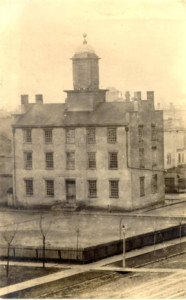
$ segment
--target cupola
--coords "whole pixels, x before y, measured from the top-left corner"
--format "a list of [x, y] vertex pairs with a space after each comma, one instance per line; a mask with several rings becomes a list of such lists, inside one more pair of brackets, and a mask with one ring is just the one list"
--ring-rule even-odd
[[85, 33], [83, 36], [84, 39], [82, 44], [76, 49], [75, 53], [72, 58], [73, 66], [73, 82], [74, 90], [95, 90], [99, 89], [99, 57], [97, 56], [93, 47], [89, 45], [86, 38], [87, 36]]

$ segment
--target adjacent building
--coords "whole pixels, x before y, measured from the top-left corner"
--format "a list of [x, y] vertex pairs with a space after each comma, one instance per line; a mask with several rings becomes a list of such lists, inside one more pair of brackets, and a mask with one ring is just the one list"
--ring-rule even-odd
[[186, 107], [175, 107], [172, 103], [169, 106], [164, 108], [164, 152], [165, 172], [166, 170], [165, 177], [165, 184], [166, 192], [180, 192], [185, 191], [186, 187]]
[[[7, 196], [8, 190], [12, 189], [13, 184], [12, 175], [12, 128], [11, 130], [12, 119], [11, 115], [1, 110], [0, 113], [0, 205], [5, 204], [7, 204], [8, 198], [8, 194]], [[12, 198], [12, 190], [11, 193], [10, 198]]]
[[72, 58], [73, 70], [73, 90], [66, 90], [67, 96], [65, 103], [58, 103], [44, 104], [42, 95], [36, 95], [36, 103], [29, 103], [28, 95], [21, 95], [22, 114], [16, 116], [13, 131], [14, 185], [14, 205], [27, 207], [60, 205], [66, 207], [97, 207], [116, 210], [133, 210], [164, 201], [164, 168], [163, 145], [163, 112], [154, 110], [154, 95], [153, 91], [148, 91], [146, 100], [141, 100], [141, 92], [136, 92], [133, 101], [113, 102], [106, 102], [106, 90], [99, 88], [99, 58], [92, 47], [88, 45], [85, 37], [82, 45], [78, 48]]

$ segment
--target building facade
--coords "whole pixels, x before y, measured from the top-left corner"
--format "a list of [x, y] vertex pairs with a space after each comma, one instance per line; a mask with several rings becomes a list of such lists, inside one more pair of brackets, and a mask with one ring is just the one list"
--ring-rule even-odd
[[186, 107], [178, 108], [180, 107], [175, 107], [171, 103], [170, 106], [164, 109], [164, 150], [165, 172], [166, 170], [165, 177], [165, 188], [166, 192], [182, 192], [186, 190]]
[[56, 205], [76, 207], [100, 207], [108, 209], [116, 209], [131, 210], [147, 206], [164, 201], [164, 182], [163, 133], [163, 112], [154, 110], [154, 92], [147, 92], [147, 100], [141, 100], [141, 93], [137, 92], [134, 101], [114, 102], [106, 102], [106, 90], [99, 89], [99, 59], [92, 47], [88, 46], [86, 38], [83, 43], [77, 50], [72, 58], [73, 68], [73, 80], [74, 90], [66, 90], [67, 96], [65, 103], [57, 104], [44, 104], [42, 95], [36, 95], [36, 103], [29, 103], [27, 95], [22, 95], [21, 99], [22, 107], [22, 114], [17, 116], [13, 127], [14, 187], [14, 205], [29, 207], [33, 206]]
[[7, 204], [8, 200], [7, 190], [8, 191], [13, 186], [12, 171], [12, 131], [11, 127], [12, 123], [12, 118], [10, 114], [0, 111], [0, 205], [5, 204]]

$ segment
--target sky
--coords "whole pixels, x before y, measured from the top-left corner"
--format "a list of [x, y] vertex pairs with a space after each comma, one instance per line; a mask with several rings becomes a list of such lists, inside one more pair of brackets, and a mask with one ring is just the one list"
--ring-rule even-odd
[[97, 55], [102, 58], [99, 62], [100, 76], [100, 88], [114, 87], [125, 93], [125, 91], [142, 91], [142, 98], [146, 100], [146, 91], [155, 90], [155, 102], [164, 105], [171, 102], [180, 105], [186, 103], [186, 1], [180, 0], [62, 0], [0, 0], [0, 34], [1, 38], [0, 47], [0, 109], [16, 108], [20, 103], [20, 94], [29, 94], [29, 102], [34, 102], [35, 94], [43, 94], [44, 102], [64, 102], [66, 96], [63, 90], [72, 89], [72, 61], [70, 60], [76, 49], [83, 41], [83, 33], [87, 33], [87, 41], [95, 50]]

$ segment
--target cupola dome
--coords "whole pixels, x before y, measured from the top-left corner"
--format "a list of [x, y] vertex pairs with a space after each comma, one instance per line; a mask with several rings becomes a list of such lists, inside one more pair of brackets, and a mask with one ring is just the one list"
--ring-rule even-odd
[[73, 57], [74, 58], [92, 58], [90, 57], [94, 58], [97, 57], [97, 56], [94, 49], [91, 45], [88, 44], [86, 39], [87, 35], [85, 34], [83, 35], [84, 39], [82, 44], [78, 46]]

